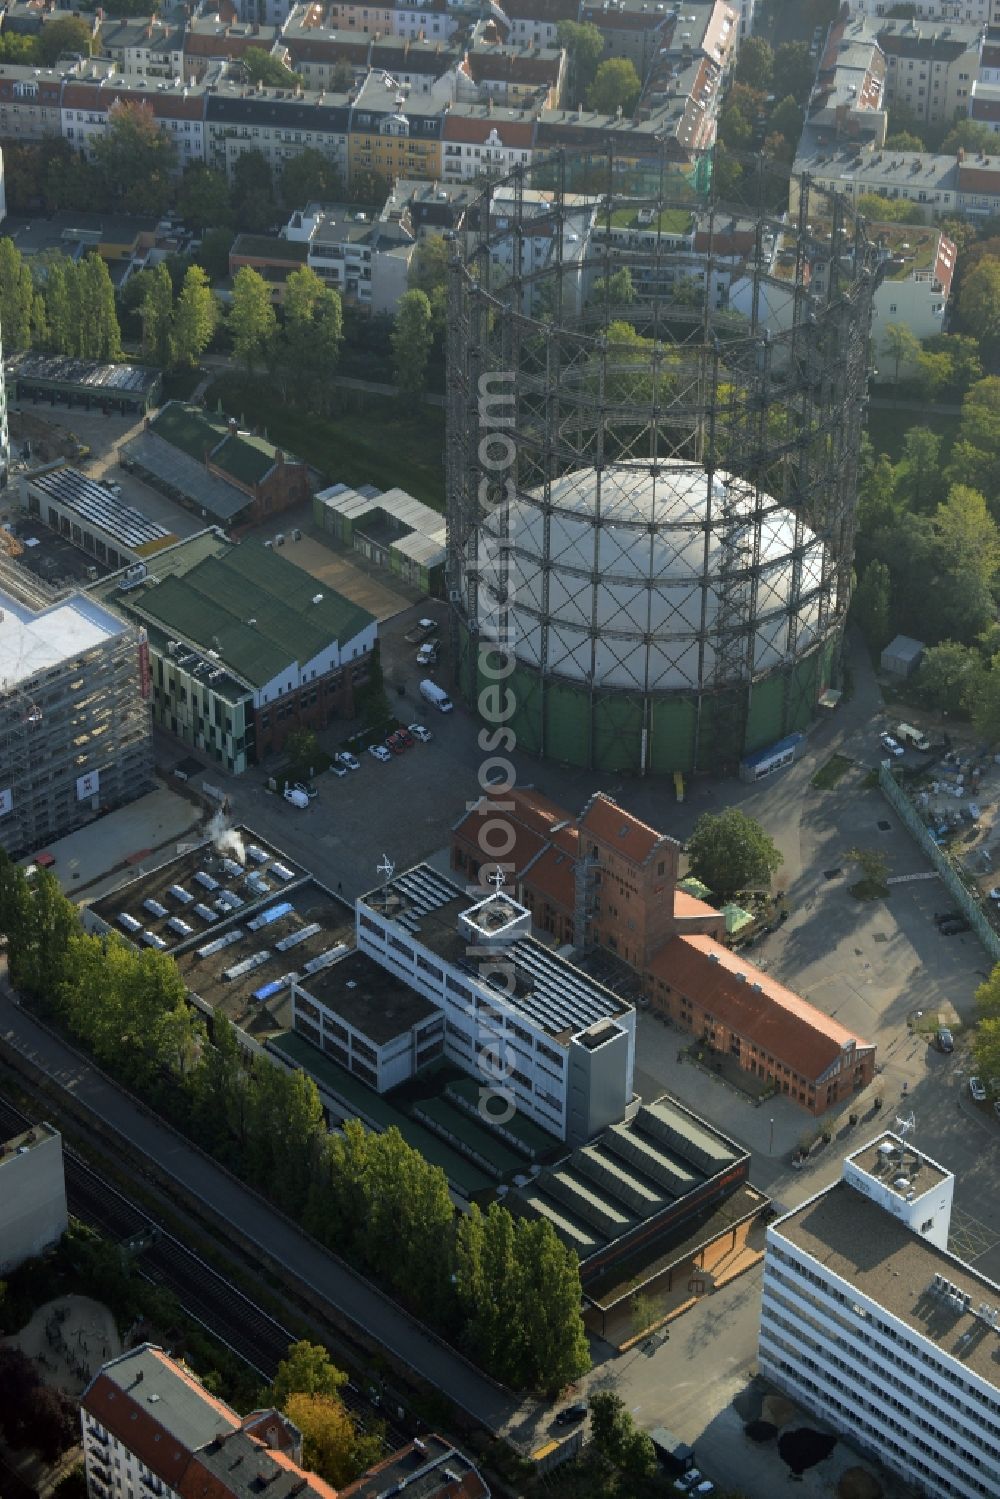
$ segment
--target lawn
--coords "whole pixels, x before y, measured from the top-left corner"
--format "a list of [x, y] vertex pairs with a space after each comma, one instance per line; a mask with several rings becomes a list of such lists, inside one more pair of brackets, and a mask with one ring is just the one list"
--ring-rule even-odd
[[960, 418], [956, 415], [937, 413], [931, 408], [921, 411], [879, 408], [871, 405], [868, 414], [867, 432], [876, 452], [886, 452], [893, 462], [900, 460], [905, 434], [911, 427], [920, 426], [929, 428], [942, 437], [941, 462], [946, 461], [958, 432]]
[[212, 412], [221, 399], [223, 411], [267, 432], [267, 437], [319, 470], [329, 483], [344, 482], [355, 488], [368, 482], [384, 490], [397, 486], [438, 511], [444, 510], [444, 411], [439, 407], [411, 403], [404, 408], [396, 399], [345, 390], [338, 393], [339, 411], [329, 418], [319, 417], [281, 403], [263, 380], [251, 380], [227, 374], [215, 381], [206, 394], [206, 407]]
[[818, 769], [812, 778], [811, 785], [817, 789], [832, 789], [842, 777], [851, 767], [853, 763], [848, 757], [840, 754], [835, 754], [822, 766]]

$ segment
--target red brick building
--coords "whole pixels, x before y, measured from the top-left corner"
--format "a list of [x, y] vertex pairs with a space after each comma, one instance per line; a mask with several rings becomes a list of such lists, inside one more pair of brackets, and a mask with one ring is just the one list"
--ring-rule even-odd
[[602, 947], [614, 953], [638, 975], [644, 1000], [680, 1028], [704, 1039], [707, 1048], [737, 1061], [742, 1068], [816, 1115], [868, 1084], [874, 1076], [875, 1048], [723, 945], [725, 922], [721, 912], [677, 888], [680, 844], [626, 812], [604, 793], [594, 794], [576, 819], [536, 791], [516, 789], [479, 802], [452, 830], [451, 867], [473, 884], [498, 863], [506, 869], [516, 897], [531, 910], [535, 925], [558, 943]]

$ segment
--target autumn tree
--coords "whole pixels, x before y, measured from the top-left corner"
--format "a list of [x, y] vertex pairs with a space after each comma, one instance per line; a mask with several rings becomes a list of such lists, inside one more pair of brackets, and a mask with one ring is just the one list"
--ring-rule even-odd
[[326, 1348], [319, 1344], [302, 1340], [289, 1346], [286, 1357], [280, 1362], [272, 1385], [271, 1399], [278, 1408], [286, 1410], [289, 1397], [298, 1394], [334, 1398], [347, 1381], [347, 1375], [333, 1364]]
[[171, 196], [171, 179], [176, 166], [177, 152], [173, 141], [161, 128], [150, 105], [126, 103], [111, 106], [106, 132], [94, 139], [94, 157], [113, 204], [127, 213], [152, 216], [162, 214]]
[[380, 1430], [361, 1431], [339, 1397], [319, 1394], [298, 1393], [288, 1397], [284, 1404], [284, 1412], [300, 1431], [303, 1439], [303, 1464], [306, 1469], [316, 1473], [330, 1485], [338, 1489], [352, 1482], [384, 1455], [384, 1440]]

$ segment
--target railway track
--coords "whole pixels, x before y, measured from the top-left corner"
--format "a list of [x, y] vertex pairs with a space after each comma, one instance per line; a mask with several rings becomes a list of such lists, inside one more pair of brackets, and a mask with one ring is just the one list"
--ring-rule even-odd
[[[267, 1383], [271, 1382], [295, 1335], [268, 1314], [204, 1260], [155, 1222], [64, 1143], [64, 1165], [68, 1208], [72, 1216], [123, 1244], [135, 1243], [136, 1267], [144, 1279], [173, 1291], [185, 1312], [239, 1357]], [[384, 1418], [380, 1410], [352, 1383], [340, 1390], [345, 1405], [364, 1426]], [[9, 1138], [35, 1123], [7, 1100], [0, 1099], [0, 1138]], [[409, 1440], [408, 1433], [388, 1422], [389, 1445], [401, 1445]]]

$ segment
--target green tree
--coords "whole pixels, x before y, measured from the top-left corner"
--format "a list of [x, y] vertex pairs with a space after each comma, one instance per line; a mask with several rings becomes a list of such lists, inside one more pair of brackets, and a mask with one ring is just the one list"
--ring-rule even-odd
[[557, 44], [566, 50], [568, 67], [564, 101], [572, 108], [583, 101], [593, 80], [604, 51], [604, 40], [599, 29], [591, 23], [578, 23], [567, 19], [557, 23]]
[[411, 259], [408, 274], [408, 289], [424, 292], [431, 299], [436, 292], [447, 287], [451, 247], [442, 234], [430, 234], [418, 242]]
[[52, 68], [62, 54], [89, 57], [94, 49], [94, 38], [90, 26], [77, 16], [71, 15], [47, 21], [37, 38], [37, 59], [41, 67]]
[[656, 1471], [656, 1454], [651, 1438], [645, 1433], [638, 1430], [622, 1398], [612, 1391], [600, 1391], [591, 1397], [589, 1402], [591, 1417], [591, 1440], [595, 1449], [608, 1464], [633, 1479], [649, 1477]]
[[885, 148], [892, 151], [921, 152], [925, 149], [921, 137], [909, 131], [901, 130], [886, 139]]
[[305, 727], [299, 727], [290, 731], [286, 738], [284, 747], [288, 762], [290, 776], [294, 780], [308, 780], [315, 774], [322, 752], [315, 731]]
[[804, 106], [808, 100], [816, 70], [816, 65], [805, 42], [786, 42], [778, 46], [774, 53], [773, 79], [780, 82], [781, 89], [791, 95], [799, 106]]
[[201, 247], [196, 254], [195, 260], [205, 271], [211, 281], [219, 281], [228, 275], [230, 253], [234, 240], [233, 230], [225, 227], [207, 229], [202, 237]]
[[981, 1021], [976, 1028], [972, 1044], [972, 1049], [975, 1060], [977, 1073], [986, 1080], [987, 1085], [994, 1096], [1000, 1096], [1000, 1026], [1000, 1018], [989, 1017]]
[[172, 283], [168, 269], [162, 261], [149, 272], [143, 273], [149, 278], [138, 310], [142, 328], [142, 348], [145, 359], [165, 368], [171, 361], [171, 354], [174, 312]]
[[741, 83], [766, 94], [771, 87], [774, 64], [774, 52], [770, 45], [764, 38], [751, 35], [741, 42], [733, 76]]
[[61, 258], [48, 267], [44, 287], [44, 294], [48, 332], [46, 346], [51, 352], [68, 353], [70, 341], [76, 334], [72, 328], [67, 275], [69, 262]]
[[598, 278], [594, 283], [589, 300], [591, 305], [613, 307], [632, 306], [636, 300], [634, 284], [630, 269], [626, 266], [607, 277]]
[[297, 1393], [290, 1396], [284, 1406], [285, 1412], [301, 1433], [303, 1441], [303, 1463], [306, 1469], [316, 1473], [330, 1485], [340, 1488], [351, 1483], [385, 1455], [384, 1430], [360, 1431], [339, 1397], [320, 1394]]
[[246, 232], [259, 232], [271, 225], [277, 210], [272, 169], [265, 155], [258, 149], [251, 149], [240, 153], [233, 167], [231, 197], [235, 222]]
[[947, 500], [935, 510], [931, 523], [937, 551], [939, 584], [935, 622], [939, 633], [967, 643], [983, 630], [995, 612], [993, 587], [1000, 560], [1000, 532], [989, 514], [984, 496], [968, 486], [956, 484], [950, 488]]
[[194, 365], [211, 342], [219, 320], [219, 306], [202, 267], [192, 265], [186, 271], [182, 288], [175, 310], [173, 330], [173, 350], [175, 362], [180, 365]]
[[251, 82], [259, 82], [268, 87], [285, 88], [294, 87], [301, 82], [300, 78], [279, 59], [261, 47], [250, 47], [242, 55], [240, 62]]
[[972, 385], [964, 398], [958, 438], [954, 444], [948, 469], [948, 477], [951, 481], [969, 485], [992, 497], [995, 506], [1000, 488], [1000, 377], [989, 376]]
[[587, 101], [589, 108], [601, 114], [614, 115], [620, 110], [623, 116], [631, 117], [637, 103], [641, 89], [641, 82], [632, 61], [626, 58], [608, 58], [599, 64], [587, 94]]
[[981, 346], [995, 350], [1000, 342], [1000, 259], [991, 256], [982, 258], [963, 278], [958, 303], [958, 309], [963, 327], [978, 338]]
[[925, 340], [924, 347], [928, 353], [942, 353], [948, 356], [951, 366], [951, 384], [956, 392], [964, 395], [968, 388], [983, 377], [978, 338], [966, 334], [952, 333], [942, 333]]
[[76, 281], [80, 324], [80, 355], [105, 362], [114, 362], [122, 357], [121, 334], [117, 314], [114, 289], [106, 263], [96, 252], [90, 252], [73, 269], [70, 282]]
[[96, 164], [112, 203], [128, 213], [151, 216], [161, 214], [170, 200], [177, 153], [174, 143], [162, 129], [148, 104], [115, 104], [109, 112], [107, 130], [94, 140], [93, 151]]
[[39, 38], [5, 31], [0, 37], [0, 62], [22, 66], [42, 66], [42, 59]]
[[1000, 1020], [1000, 964], [995, 964], [991, 970], [989, 977], [976, 989], [975, 996], [977, 1015], [980, 1022], [987, 1020]]
[[886, 199], [874, 194], [861, 194], [857, 201], [857, 207], [860, 214], [872, 223], [922, 223], [924, 215], [920, 205], [902, 199], [894, 200]]
[[426, 386], [428, 361], [433, 343], [432, 310], [429, 298], [421, 290], [409, 290], [400, 298], [391, 335], [394, 377], [402, 392], [409, 396], [419, 395]]
[[186, 224], [198, 233], [215, 228], [228, 226], [232, 220], [229, 186], [224, 174], [196, 161], [186, 166], [178, 191], [178, 209]]
[[984, 668], [979, 650], [952, 640], [946, 640], [941, 643], [927, 648], [923, 656], [916, 679], [916, 686], [924, 702], [937, 711], [956, 714], [965, 710], [968, 702], [975, 699], [978, 691], [978, 679]]
[[942, 154], [955, 154], [962, 148], [968, 153], [984, 153], [991, 155], [995, 153], [997, 144], [996, 135], [989, 124], [966, 118], [957, 121], [941, 143], [940, 150]]
[[13, 241], [6, 236], [0, 239], [0, 327], [5, 354], [28, 348], [32, 340], [35, 292], [30, 271]]
[[994, 746], [1000, 738], [1000, 654], [994, 654], [988, 667], [971, 679], [964, 699], [976, 734], [983, 742]]
[[873, 655], [877, 655], [891, 637], [891, 578], [889, 568], [882, 562], [876, 560], [869, 563], [856, 589], [852, 602], [852, 615], [864, 635], [869, 648]]
[[277, 321], [268, 286], [258, 272], [249, 267], [241, 267], [234, 278], [232, 300], [227, 322], [232, 339], [236, 359], [250, 374], [258, 367], [271, 345], [277, 330]]
[[352, 87], [354, 80], [354, 70], [350, 62], [346, 58], [341, 58], [335, 64], [331, 77], [331, 91], [340, 94], [347, 93]]
[[916, 426], [908, 429], [904, 437], [901, 457], [895, 468], [895, 498], [905, 509], [916, 512], [929, 512], [945, 498], [946, 490], [940, 460], [941, 437], [927, 427]]
[[718, 814], [705, 813], [700, 816], [687, 846], [691, 873], [724, 901], [740, 892], [757, 887], [767, 887], [772, 876], [783, 862], [781, 854], [760, 824], [733, 806]]
[[517, 1219], [515, 1229], [516, 1276], [521, 1302], [519, 1323], [520, 1343], [520, 1386], [545, 1393], [551, 1397], [590, 1368], [589, 1347], [581, 1312], [581, 1288], [576, 1254], [564, 1245], [547, 1219]]
[[337, 168], [324, 153], [313, 147], [307, 147], [285, 163], [281, 178], [281, 191], [284, 204], [289, 209], [304, 208], [312, 202], [329, 203], [337, 201], [343, 194], [343, 183]]
[[770, 131], [782, 135], [794, 148], [798, 143], [802, 129], [804, 116], [802, 109], [793, 96], [789, 94], [780, 101], [772, 110], [769, 123]]
[[915, 364], [921, 350], [920, 342], [905, 323], [890, 323], [884, 328], [880, 342], [882, 354], [891, 361], [893, 368], [893, 383], [899, 384], [901, 366]]
[[333, 1364], [326, 1348], [319, 1344], [303, 1340], [289, 1346], [286, 1358], [279, 1363], [270, 1394], [273, 1405], [285, 1411], [289, 1400], [293, 1395], [304, 1395], [336, 1398], [347, 1381], [347, 1375]]
[[292, 395], [301, 403], [312, 409], [325, 410], [329, 402], [331, 389], [330, 378], [336, 368], [343, 337], [343, 315], [339, 292], [327, 287], [312, 269], [303, 266], [289, 276], [285, 287], [283, 332], [275, 347], [276, 361], [286, 395]]
[[858, 866], [860, 877], [860, 883], [868, 892], [873, 893], [878, 889], [885, 891], [889, 865], [888, 856], [880, 850], [853, 846], [846, 854], [846, 858]]

